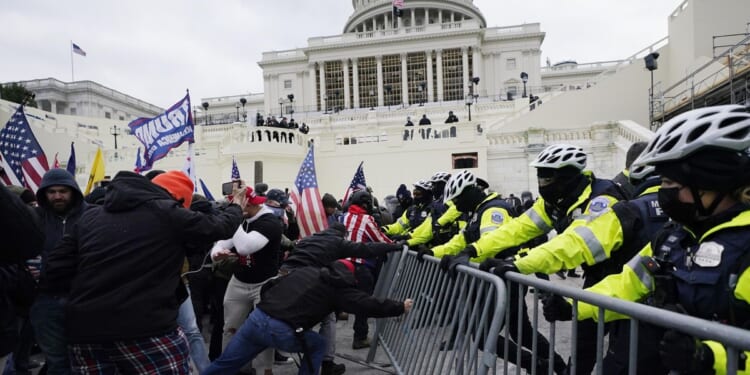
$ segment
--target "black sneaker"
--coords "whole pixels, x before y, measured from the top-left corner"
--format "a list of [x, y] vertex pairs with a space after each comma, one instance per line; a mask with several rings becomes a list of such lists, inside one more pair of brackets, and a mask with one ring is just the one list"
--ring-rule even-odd
[[555, 274], [562, 279], [566, 279], [566, 275], [565, 270], [561, 270], [555, 273]]
[[337, 364], [332, 361], [323, 361], [321, 368], [321, 375], [340, 375], [345, 373], [346, 369], [345, 364]]
[[370, 347], [370, 341], [367, 337], [363, 339], [354, 339], [352, 343], [352, 349], [361, 349]]
[[568, 277], [575, 278], [580, 278], [580, 275], [575, 272], [575, 269], [571, 269], [573, 270], [568, 270], [567, 275]]
[[274, 364], [278, 365], [289, 364], [294, 363], [294, 362], [293, 358], [285, 356], [281, 354], [277, 351], [275, 351], [274, 354]]

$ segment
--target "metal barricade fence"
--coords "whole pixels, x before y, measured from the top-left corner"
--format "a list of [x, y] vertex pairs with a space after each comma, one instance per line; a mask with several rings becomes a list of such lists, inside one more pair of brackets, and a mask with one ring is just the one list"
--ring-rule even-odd
[[[648, 369], [639, 369], [637, 354], [639, 323], [644, 322], [660, 327], [685, 333], [704, 340], [713, 340], [723, 344], [727, 353], [726, 374], [732, 375], [737, 373], [741, 352], [750, 350], [750, 331], [720, 323], [701, 319], [670, 311], [638, 303], [621, 300], [585, 291], [578, 288], [537, 278], [532, 275], [523, 275], [515, 273], [506, 274], [508, 292], [513, 288], [521, 288], [534, 287], [533, 297], [527, 297], [525, 302], [531, 302], [530, 307], [533, 334], [540, 333], [539, 316], [540, 296], [552, 293], [573, 299], [573, 321], [562, 323], [571, 327], [569, 338], [571, 361], [570, 373], [575, 374], [577, 353], [576, 354], [577, 310], [576, 300], [598, 306], [597, 330], [596, 361], [595, 374], [603, 374], [604, 341], [605, 331], [604, 314], [605, 310], [614, 311], [631, 317], [629, 326], [628, 374], [651, 373]], [[552, 356], [555, 351], [555, 331], [557, 323], [548, 324], [548, 337], [551, 344], [550, 355], [547, 360], [552, 364]], [[518, 293], [518, 299], [508, 299], [505, 316], [509, 317], [510, 308], [521, 308], [523, 293]], [[538, 357], [535, 340], [532, 351], [535, 363]], [[506, 348], [508, 341], [508, 328], [504, 330]], [[521, 323], [516, 336], [521, 337]], [[553, 374], [551, 365], [547, 374]], [[508, 373], [506, 360], [504, 373]], [[517, 368], [516, 374], [520, 374], [521, 369]], [[461, 271], [468, 267], [459, 267]], [[532, 369], [531, 374], [538, 373]], [[508, 358], [506, 350], [504, 358]], [[519, 312], [518, 320], [522, 318]], [[674, 371], [669, 374], [678, 374]]]
[[[408, 298], [415, 299], [412, 311], [398, 319], [378, 319], [373, 336], [378, 342], [390, 360], [396, 373], [401, 374], [479, 374], [494, 373], [497, 361], [496, 351], [498, 334], [501, 329], [506, 296], [504, 284], [497, 276], [465, 266], [454, 279], [439, 269], [439, 259], [426, 256], [423, 262], [418, 262], [414, 251], [405, 251], [401, 253], [392, 253], [380, 273], [374, 293], [375, 297], [402, 300]], [[368, 363], [374, 360], [378, 345], [373, 345], [368, 354]]]

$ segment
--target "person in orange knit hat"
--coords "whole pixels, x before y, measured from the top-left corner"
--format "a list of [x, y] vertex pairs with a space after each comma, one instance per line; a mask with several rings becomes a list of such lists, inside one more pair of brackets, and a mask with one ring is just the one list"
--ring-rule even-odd
[[190, 208], [192, 201], [192, 197], [194, 190], [194, 184], [186, 174], [181, 171], [173, 170], [158, 175], [152, 179], [153, 183], [165, 189], [178, 201], [182, 203], [183, 207]]

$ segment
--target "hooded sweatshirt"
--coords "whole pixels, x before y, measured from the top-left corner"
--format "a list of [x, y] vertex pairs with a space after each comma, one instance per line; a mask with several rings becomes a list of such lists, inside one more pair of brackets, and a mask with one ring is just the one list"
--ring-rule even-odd
[[75, 227], [48, 256], [47, 269], [47, 289], [53, 293], [70, 291], [66, 308], [66, 327], [70, 343], [99, 343], [159, 336], [175, 330], [179, 302], [175, 292], [180, 282], [180, 272], [185, 254], [186, 243], [212, 241], [231, 236], [243, 219], [239, 206], [232, 205], [220, 210], [214, 216], [184, 209], [166, 190], [152, 183], [144, 177], [131, 172], [120, 172], [109, 185], [104, 204], [85, 211]]

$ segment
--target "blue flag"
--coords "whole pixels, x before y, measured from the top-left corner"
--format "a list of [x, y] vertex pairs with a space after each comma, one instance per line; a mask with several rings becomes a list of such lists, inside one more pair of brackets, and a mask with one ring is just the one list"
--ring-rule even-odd
[[199, 179], [199, 182], [204, 195], [208, 201], [213, 201], [215, 200], [202, 179]]
[[74, 177], [76, 174], [76, 160], [74, 146], [74, 142], [71, 142], [71, 149], [69, 158], [66, 166], [66, 170], [72, 174]]
[[188, 93], [184, 98], [175, 104], [162, 114], [153, 118], [139, 118], [133, 121], [128, 124], [132, 134], [143, 144], [145, 149], [143, 154], [144, 164], [137, 172], [145, 171], [151, 169], [156, 161], [166, 156], [170, 150], [179, 146], [186, 141], [194, 143], [194, 126], [192, 113], [190, 107], [190, 99]]
[[137, 172], [139, 172], [142, 168], [143, 166], [140, 151], [140, 146], [137, 151], [137, 158], [135, 163], [135, 167], [134, 171]]

